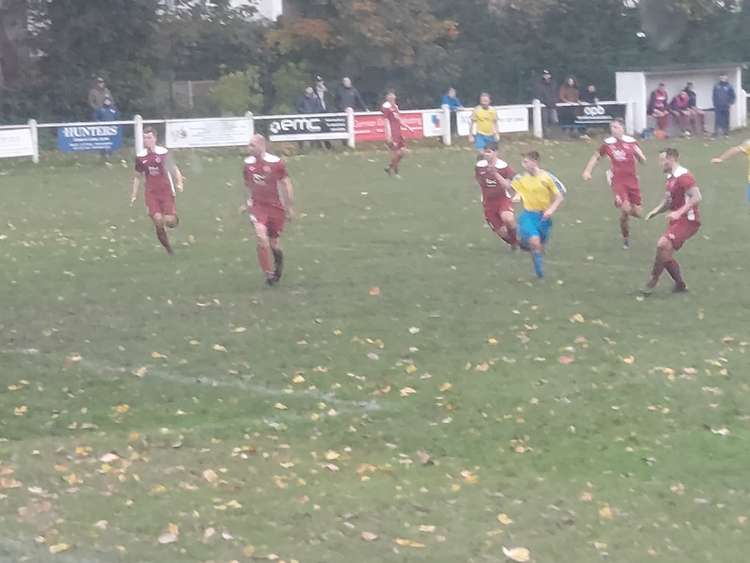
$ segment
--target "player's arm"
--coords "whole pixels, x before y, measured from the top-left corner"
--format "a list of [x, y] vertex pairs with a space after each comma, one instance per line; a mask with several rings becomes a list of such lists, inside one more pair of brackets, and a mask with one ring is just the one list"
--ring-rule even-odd
[[551, 190], [554, 195], [554, 198], [551, 204], [545, 211], [543, 215], [544, 219], [548, 219], [555, 213], [562, 203], [564, 199], [563, 192], [558, 189], [556, 184], [553, 184], [554, 187]]
[[477, 130], [477, 125], [476, 114], [474, 111], [472, 114], [471, 121], [471, 125], [469, 134], [469, 138], [470, 144], [474, 142]]
[[384, 121], [384, 127], [386, 139], [386, 143], [391, 144], [393, 138], [389, 119], [388, 119], [386, 115], [386, 119]]
[[590, 181], [592, 177], [592, 173], [594, 168], [600, 159], [602, 155], [597, 150], [591, 157], [588, 162], [582, 174], [583, 179], [586, 181]]
[[173, 158], [171, 153], [168, 153], [166, 165], [169, 172], [174, 178], [175, 182], [175, 187], [177, 191], [182, 192], [184, 187], [184, 177], [181, 172], [179, 168], [176, 164]]
[[287, 176], [279, 181], [279, 191], [285, 211], [287, 219], [291, 220], [294, 216], [294, 193], [292, 183], [290, 178]]
[[642, 164], [646, 163], [647, 159], [641, 148], [637, 143], [634, 148], [634, 151], [636, 159]]
[[133, 207], [137, 198], [140, 186], [140, 182], [141, 178], [140, 174], [135, 174], [133, 178], [131, 195], [130, 202], [130, 206]]
[[698, 186], [693, 186], [685, 192], [685, 201], [684, 205], [670, 214], [669, 218], [674, 221], [682, 217], [697, 205], [699, 204], [702, 199], [702, 195]]
[[718, 157], [712, 159], [710, 163], [718, 164], [723, 162], [728, 159], [740, 154], [745, 154], [746, 148], [750, 146], [750, 139], [741, 145], [736, 146], [729, 149], [722, 154]]
[[671, 196], [667, 193], [664, 198], [660, 204], [652, 210], [646, 215], [645, 220], [649, 220], [658, 215], [665, 212], [669, 209], [671, 202]]

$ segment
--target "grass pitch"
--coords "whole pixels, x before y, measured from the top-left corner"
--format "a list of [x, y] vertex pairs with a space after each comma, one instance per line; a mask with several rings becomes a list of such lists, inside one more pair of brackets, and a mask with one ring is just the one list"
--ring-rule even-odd
[[[713, 168], [707, 161], [729, 145], [695, 140], [677, 143], [703, 191], [703, 229], [678, 255], [691, 293], [672, 296], [666, 274], [656, 295], [643, 301], [636, 292], [648, 275], [663, 218], [633, 225], [632, 250], [621, 250], [616, 215], [600, 164], [593, 184], [581, 182], [580, 173], [596, 144], [568, 142], [542, 144], [543, 164], [567, 182], [568, 196], [554, 225], [543, 284], [534, 280], [529, 256], [513, 253], [486, 228], [472, 175], [473, 151], [420, 148], [404, 162], [401, 182], [382, 174], [386, 153], [316, 154], [288, 159], [301, 214], [284, 235], [287, 269], [280, 287], [263, 288], [248, 221], [236, 211], [243, 200], [240, 153], [177, 153], [187, 181], [177, 205], [182, 225], [170, 232], [177, 254], [170, 260], [159, 247], [141, 204], [128, 208], [131, 163], [106, 168], [93, 157], [74, 160], [46, 156], [41, 165], [2, 162], [0, 225], [0, 525], [0, 561], [124, 562], [269, 560], [309, 562], [504, 562], [503, 548], [527, 548], [533, 562], [743, 561], [750, 543], [748, 467], [750, 439], [748, 225], [743, 160]], [[654, 143], [643, 144], [650, 160], [641, 174], [646, 209], [657, 204], [664, 189]], [[519, 153], [531, 144], [508, 144], [505, 156], [519, 169]]]

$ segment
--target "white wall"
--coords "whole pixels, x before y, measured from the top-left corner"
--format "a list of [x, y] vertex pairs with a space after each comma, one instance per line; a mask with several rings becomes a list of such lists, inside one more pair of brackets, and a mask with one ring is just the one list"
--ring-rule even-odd
[[640, 132], [646, 128], [646, 107], [648, 102], [644, 72], [616, 72], [616, 100], [620, 102], [633, 102], [634, 106], [633, 126], [636, 132]]

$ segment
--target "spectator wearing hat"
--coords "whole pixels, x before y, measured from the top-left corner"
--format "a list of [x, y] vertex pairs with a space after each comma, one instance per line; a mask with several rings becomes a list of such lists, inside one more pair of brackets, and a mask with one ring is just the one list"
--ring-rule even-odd
[[556, 104], [558, 101], [558, 88], [549, 70], [543, 70], [541, 79], [535, 84], [532, 96], [546, 106], [542, 111], [543, 117], [543, 123], [548, 126], [556, 124], [558, 121], [556, 109]]
[[91, 114], [94, 119], [96, 119], [96, 113], [104, 104], [105, 97], [113, 101], [114, 99], [109, 89], [106, 84], [106, 82], [102, 76], [97, 76], [94, 83], [89, 91], [88, 98], [88, 102], [91, 109]]

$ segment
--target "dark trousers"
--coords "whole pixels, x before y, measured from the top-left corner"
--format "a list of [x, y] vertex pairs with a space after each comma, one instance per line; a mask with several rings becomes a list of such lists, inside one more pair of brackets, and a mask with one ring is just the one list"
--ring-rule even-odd
[[729, 108], [715, 108], [715, 129], [714, 134], [718, 135], [721, 130], [726, 136], [729, 132], [729, 116], [730, 112]]

